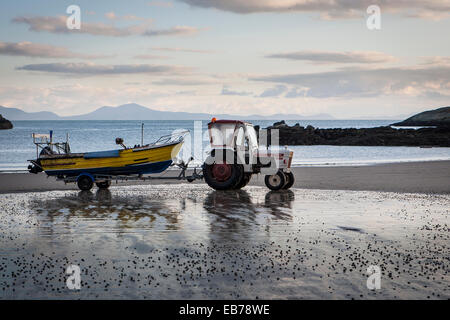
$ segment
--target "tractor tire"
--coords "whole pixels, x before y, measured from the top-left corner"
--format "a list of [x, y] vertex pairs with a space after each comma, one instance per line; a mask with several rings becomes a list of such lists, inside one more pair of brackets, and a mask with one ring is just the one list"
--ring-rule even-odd
[[109, 180], [108, 180], [101, 182], [97, 182], [96, 184], [99, 189], [108, 189], [110, 187], [111, 183], [111, 181]]
[[271, 190], [276, 191], [282, 189], [286, 182], [285, 176], [283, 172], [282, 171], [278, 171], [276, 174], [272, 175], [266, 175], [265, 178], [265, 183], [267, 187]]
[[84, 175], [80, 177], [79, 177], [77, 181], [77, 185], [79, 189], [83, 191], [87, 191], [92, 189], [94, 183], [92, 179], [88, 176]]
[[203, 173], [205, 181], [210, 187], [216, 190], [227, 190], [232, 189], [239, 183], [242, 178], [243, 173], [243, 169], [242, 165], [234, 164], [229, 164], [225, 163], [221, 164], [215, 164], [209, 165], [205, 163], [203, 167]]
[[292, 172], [284, 172], [284, 174], [286, 179], [285, 186], [284, 184], [283, 189], [290, 189], [293, 185], [295, 181], [295, 178]]
[[244, 173], [242, 178], [238, 184], [233, 188], [236, 189], [240, 189], [244, 187], [250, 182], [252, 174], [250, 173]]

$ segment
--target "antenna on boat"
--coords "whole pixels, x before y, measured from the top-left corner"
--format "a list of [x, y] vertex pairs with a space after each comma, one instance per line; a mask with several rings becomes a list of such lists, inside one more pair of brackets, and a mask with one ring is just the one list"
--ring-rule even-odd
[[141, 148], [144, 144], [143, 142], [144, 130], [144, 123], [141, 123]]

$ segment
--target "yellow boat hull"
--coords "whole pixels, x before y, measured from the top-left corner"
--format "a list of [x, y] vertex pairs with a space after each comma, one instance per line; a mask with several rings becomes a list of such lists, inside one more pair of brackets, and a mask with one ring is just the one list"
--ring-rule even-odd
[[82, 154], [54, 155], [40, 158], [40, 164], [43, 170], [49, 175], [75, 176], [84, 173], [108, 175], [129, 174], [142, 174], [159, 173], [167, 169], [172, 163], [172, 159], [177, 156], [182, 146], [182, 142], [161, 146], [156, 146], [99, 152], [84, 153]]

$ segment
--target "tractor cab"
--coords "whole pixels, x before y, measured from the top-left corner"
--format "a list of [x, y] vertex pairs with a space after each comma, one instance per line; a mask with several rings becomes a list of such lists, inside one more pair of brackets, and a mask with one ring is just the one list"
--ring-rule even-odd
[[237, 120], [216, 120], [214, 117], [208, 125], [208, 127], [210, 138], [211, 148], [216, 149], [230, 149], [235, 150], [239, 149], [248, 152], [253, 153], [258, 150], [258, 141], [256, 132], [252, 124]]

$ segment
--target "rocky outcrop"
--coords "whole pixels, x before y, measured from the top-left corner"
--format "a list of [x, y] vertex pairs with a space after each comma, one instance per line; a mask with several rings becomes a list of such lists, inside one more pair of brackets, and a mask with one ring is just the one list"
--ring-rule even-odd
[[326, 129], [315, 128], [309, 125], [306, 128], [297, 124], [293, 126], [288, 126], [283, 120], [267, 128], [269, 137], [271, 129], [279, 129], [279, 145], [335, 145], [358, 146], [433, 146], [450, 147], [450, 127], [411, 129], [395, 129], [388, 126], [356, 129], [352, 128], [344, 129], [340, 128]]
[[393, 124], [395, 126], [446, 126], [450, 127], [450, 106], [444, 107], [433, 110], [423, 112], [413, 116], [401, 122]]
[[2, 117], [2, 115], [0, 115], [0, 130], [3, 129], [12, 129], [13, 127], [12, 123], [8, 120]]

